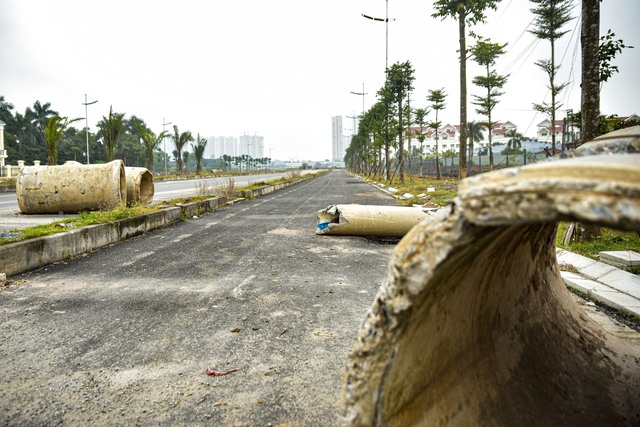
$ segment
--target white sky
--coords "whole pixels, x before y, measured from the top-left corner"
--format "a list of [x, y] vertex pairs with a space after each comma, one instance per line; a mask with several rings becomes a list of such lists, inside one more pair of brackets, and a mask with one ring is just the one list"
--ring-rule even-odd
[[[37, 100], [48, 102], [63, 116], [84, 117], [84, 94], [100, 102], [89, 107], [89, 121], [92, 128], [112, 104], [115, 111], [141, 117], [154, 132], [161, 132], [163, 119], [202, 136], [235, 136], [256, 132], [265, 137], [265, 155], [284, 160], [321, 160], [331, 157], [331, 116], [361, 114], [363, 98], [349, 93], [361, 91], [364, 82], [366, 110], [375, 102], [375, 93], [383, 85], [385, 58], [385, 23], [363, 19], [362, 14], [385, 18], [385, 0], [108, 0], [0, 0], [0, 93], [22, 113]], [[433, 0], [389, 0], [389, 48], [389, 64], [410, 59], [416, 71], [412, 107], [426, 107], [427, 89], [446, 88], [448, 104], [441, 116], [444, 122], [454, 124], [459, 121], [458, 102], [457, 23], [450, 19], [443, 21], [432, 18]], [[499, 74], [511, 73], [503, 98], [493, 114], [500, 121], [513, 121], [526, 136], [533, 136], [542, 116], [532, 111], [531, 105], [548, 97], [544, 73], [532, 63], [549, 55], [549, 45], [525, 31], [532, 19], [530, 2], [523, 0], [503, 0], [496, 11], [489, 14], [487, 23], [472, 30], [499, 43], [509, 42], [508, 53], [496, 64]], [[627, 115], [640, 112], [640, 0], [605, 0], [601, 6], [601, 35], [609, 28], [635, 49], [626, 49], [615, 62], [621, 70], [602, 88], [601, 111], [606, 114]], [[556, 61], [562, 60], [560, 80], [573, 82], [566, 90], [562, 108], [580, 109], [580, 67], [579, 26], [575, 19], [566, 27], [572, 31], [559, 42]], [[468, 65], [469, 94], [480, 93], [471, 83], [472, 77], [483, 72], [473, 64]], [[469, 119], [480, 119], [470, 104]], [[345, 128], [352, 128], [351, 120], [344, 118]], [[580, 14], [579, 0], [573, 14]]]

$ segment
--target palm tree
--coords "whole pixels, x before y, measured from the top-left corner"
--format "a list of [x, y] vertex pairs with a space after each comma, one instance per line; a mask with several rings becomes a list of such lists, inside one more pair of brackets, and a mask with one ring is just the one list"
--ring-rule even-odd
[[75, 121], [82, 120], [79, 118], [69, 120], [68, 117], [62, 117], [55, 115], [49, 119], [43, 129], [43, 136], [48, 152], [48, 165], [52, 166], [57, 164], [58, 156], [58, 151], [57, 146], [59, 141], [60, 141], [69, 125]]
[[505, 136], [509, 138], [507, 145], [507, 149], [517, 149], [515, 148], [521, 149], [523, 140], [524, 141], [528, 139], [515, 129], [511, 129], [505, 133]]
[[113, 161], [115, 149], [121, 136], [124, 131], [124, 113], [114, 113], [111, 105], [110, 107], [109, 113], [107, 117], [103, 117], [97, 124], [105, 146], [107, 157], [107, 161]]
[[168, 134], [167, 132], [163, 132], [157, 136], [149, 129], [137, 123], [136, 122], [135, 127], [139, 133], [145, 148], [146, 158], [146, 167], [149, 171], [153, 172], [153, 168], [154, 154], [155, 150], [159, 147], [163, 140]]
[[180, 173], [182, 172], [183, 164], [182, 155], [182, 151], [184, 147], [187, 142], [193, 141], [193, 138], [191, 132], [187, 131], [180, 133], [178, 129], [177, 125], [173, 125], [174, 133], [172, 137], [176, 148], [177, 153], [176, 157], [177, 167], [177, 172]]
[[198, 133], [197, 143], [196, 145], [192, 144], [191, 145], [196, 161], [196, 174], [200, 174], [201, 170], [201, 163], [204, 153], [204, 151], [208, 141], [204, 138], [200, 138]]
[[[482, 132], [482, 124], [476, 121], [468, 122], [468, 128], [469, 150], [469, 161], [471, 166], [474, 149], [474, 143], [478, 143], [484, 139], [484, 136]], [[469, 175], [471, 174], [469, 171]]]

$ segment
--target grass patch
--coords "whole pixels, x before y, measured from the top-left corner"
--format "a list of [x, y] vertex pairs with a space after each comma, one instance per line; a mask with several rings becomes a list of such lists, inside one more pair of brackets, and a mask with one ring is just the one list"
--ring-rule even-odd
[[[415, 197], [405, 200], [399, 200], [402, 204], [410, 206], [415, 204], [419, 204], [428, 207], [439, 207], [448, 205], [457, 195], [457, 190], [458, 180], [446, 179], [438, 180], [432, 177], [405, 176], [405, 184], [400, 184], [396, 178], [391, 186], [387, 181], [379, 181], [383, 184], [398, 189], [397, 195], [401, 195], [407, 193], [411, 194]], [[425, 195], [421, 197], [417, 197], [421, 194]], [[434, 190], [430, 192], [430, 188]]]
[[123, 205], [114, 209], [89, 212], [80, 212], [77, 217], [56, 221], [50, 224], [42, 225], [20, 229], [15, 229], [10, 231], [0, 238], [0, 245], [7, 244], [13, 242], [35, 238], [68, 231], [74, 229], [90, 225], [114, 222], [121, 219], [129, 218], [157, 210], [161, 207], [157, 206], [137, 206], [127, 207]]
[[640, 252], [640, 238], [636, 232], [622, 231], [606, 228], [601, 228], [602, 236], [590, 242], [573, 242], [568, 245], [563, 245], [562, 242], [563, 235], [569, 224], [566, 222], [559, 223], [558, 232], [556, 238], [556, 246], [592, 259], [599, 260], [599, 251], [623, 251], [632, 250], [636, 252]]

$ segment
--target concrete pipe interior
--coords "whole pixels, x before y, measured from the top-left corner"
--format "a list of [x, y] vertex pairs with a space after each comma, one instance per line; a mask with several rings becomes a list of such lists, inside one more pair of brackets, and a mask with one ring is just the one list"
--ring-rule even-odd
[[461, 183], [460, 196], [448, 217], [428, 219], [413, 228], [398, 245], [389, 265], [387, 278], [366, 315], [344, 372], [341, 402], [343, 424], [367, 426], [458, 425], [640, 425], [640, 346], [607, 333], [577, 306], [562, 281], [555, 256], [556, 223], [560, 220], [573, 220], [629, 230], [640, 230], [640, 154], [564, 160], [486, 175]]
[[125, 167], [127, 204], [129, 205], [136, 204], [142, 204], [146, 205], [151, 203], [154, 195], [154, 187], [153, 176], [149, 170], [145, 168]]

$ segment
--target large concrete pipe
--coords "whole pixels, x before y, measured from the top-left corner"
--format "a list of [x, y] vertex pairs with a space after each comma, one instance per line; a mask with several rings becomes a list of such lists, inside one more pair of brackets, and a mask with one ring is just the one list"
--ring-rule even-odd
[[125, 167], [126, 183], [126, 196], [128, 205], [139, 204], [147, 205], [152, 201], [154, 194], [154, 188], [153, 177], [151, 173], [148, 169], [139, 167]]
[[334, 205], [317, 212], [317, 234], [378, 236], [389, 237], [402, 237], [413, 227], [426, 217], [430, 215], [429, 210], [417, 207], [365, 205], [345, 204], [343, 205]]
[[68, 213], [112, 208], [124, 204], [126, 195], [126, 186], [124, 165], [122, 160], [115, 160], [106, 164], [83, 165], [77, 162], [71, 161], [59, 166], [32, 166], [22, 168], [16, 182], [16, 191], [19, 207], [22, 212], [30, 214], [63, 212]]
[[578, 307], [562, 282], [555, 254], [556, 223], [562, 219], [628, 230], [640, 230], [640, 155], [637, 150], [640, 133], [637, 128], [633, 137], [609, 138], [609, 149], [596, 148], [598, 141], [576, 153], [633, 152], [637, 154], [611, 154], [554, 161], [490, 173], [464, 180], [449, 215], [422, 221], [400, 241], [389, 263], [388, 274], [362, 324], [344, 372], [341, 399], [341, 420], [344, 425], [427, 426], [515, 426], [640, 425], [640, 343], [627, 341], [607, 333]]

